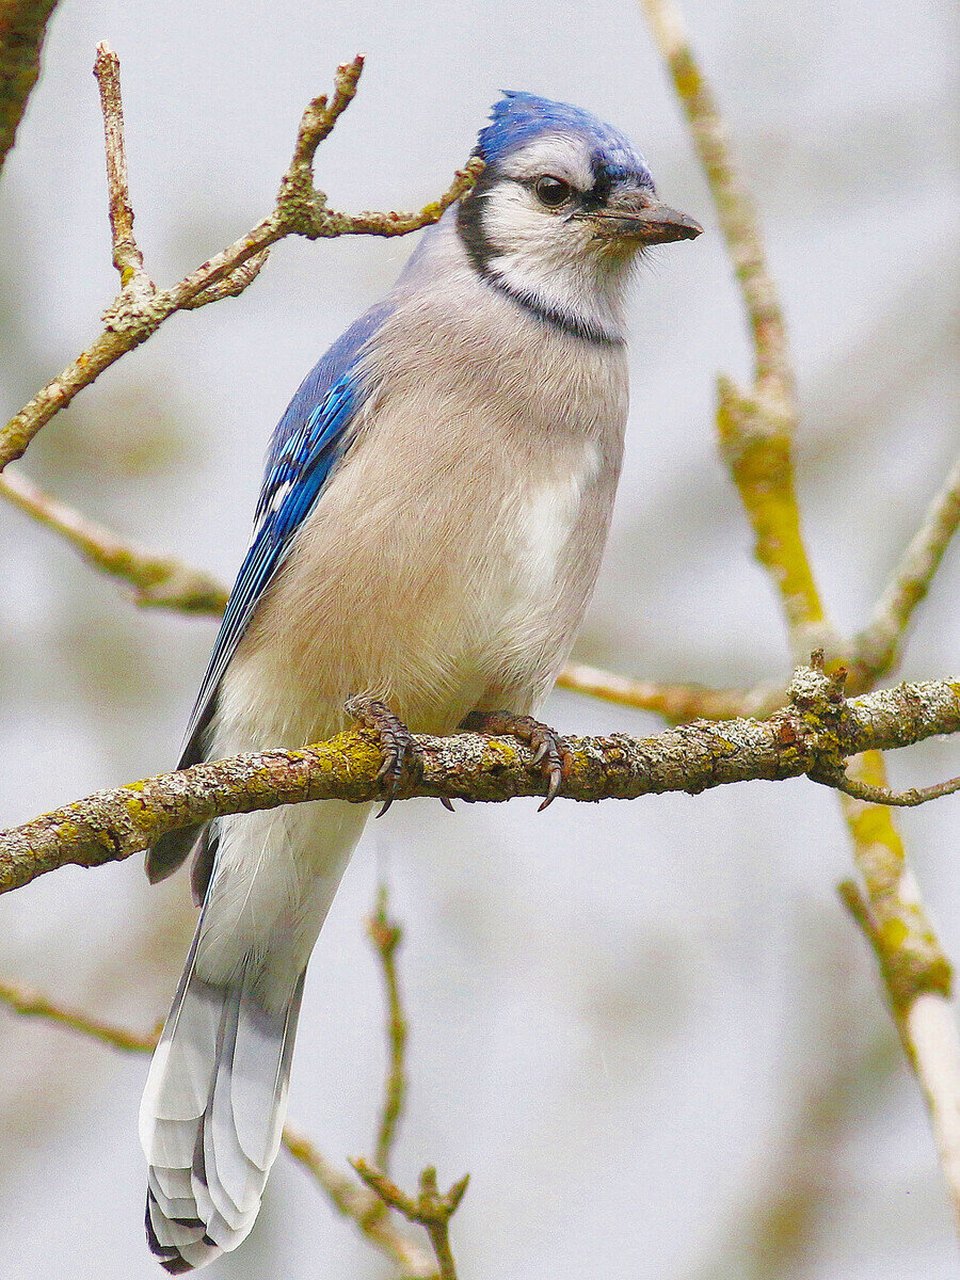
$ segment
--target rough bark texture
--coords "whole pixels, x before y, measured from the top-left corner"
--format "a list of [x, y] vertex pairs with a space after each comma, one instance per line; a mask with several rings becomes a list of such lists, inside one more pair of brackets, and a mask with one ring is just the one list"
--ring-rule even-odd
[[[737, 719], [719, 723], [699, 721], [644, 739], [621, 735], [567, 739], [574, 760], [561, 794], [575, 800], [627, 799], [673, 791], [694, 794], [725, 783], [810, 776], [826, 782], [837, 776], [845, 759], [860, 752], [908, 746], [930, 736], [960, 731], [960, 684], [945, 682], [906, 684], [847, 701], [834, 680], [817, 670], [802, 667], [793, 679], [791, 704], [764, 721]], [[361, 803], [381, 796], [377, 775], [382, 758], [375, 734], [347, 731], [329, 742], [299, 750], [246, 754], [100, 792], [0, 834], [0, 893], [23, 885], [41, 874], [67, 864], [93, 866], [125, 858], [147, 847], [166, 832], [221, 816], [310, 800], [338, 798]], [[490, 802], [545, 794], [546, 778], [532, 762], [530, 750], [514, 740], [463, 734], [447, 738], [417, 737], [423, 763], [422, 781], [410, 794]]]

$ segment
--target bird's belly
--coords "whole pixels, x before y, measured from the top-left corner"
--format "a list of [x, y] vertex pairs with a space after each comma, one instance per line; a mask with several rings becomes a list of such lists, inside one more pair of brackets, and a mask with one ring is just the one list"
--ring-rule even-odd
[[504, 470], [499, 488], [487, 476], [482, 493], [475, 501], [455, 503], [441, 494], [397, 514], [397, 493], [392, 494], [391, 519], [378, 520], [375, 506], [365, 522], [337, 522], [332, 502], [319, 505], [324, 518], [307, 526], [276, 587], [265, 598], [223, 685], [220, 721], [224, 728], [229, 717], [256, 728], [257, 746], [294, 745], [328, 736], [344, 725], [343, 702], [354, 693], [385, 699], [416, 732], [450, 732], [471, 709], [494, 702], [511, 710], [527, 710], [545, 693], [569, 648], [593, 584], [609, 517], [609, 501], [597, 499], [596, 480], [603, 470], [598, 446], [580, 441], [573, 456], [519, 484], [516, 470]]

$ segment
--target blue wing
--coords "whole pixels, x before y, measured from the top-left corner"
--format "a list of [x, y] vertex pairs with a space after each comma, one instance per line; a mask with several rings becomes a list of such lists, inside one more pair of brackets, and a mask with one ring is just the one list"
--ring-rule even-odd
[[304, 380], [276, 428], [268, 452], [251, 542], [230, 596], [186, 734], [180, 769], [203, 758], [202, 737], [213, 713], [219, 683], [264, 592], [291, 551], [300, 524], [316, 504], [333, 469], [350, 444], [357, 412], [366, 398], [363, 376], [356, 367], [362, 350], [393, 308], [388, 301], [371, 309], [343, 334]]

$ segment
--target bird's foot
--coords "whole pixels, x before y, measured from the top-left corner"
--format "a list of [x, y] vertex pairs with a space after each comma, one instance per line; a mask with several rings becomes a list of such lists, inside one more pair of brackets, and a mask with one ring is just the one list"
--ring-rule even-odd
[[475, 711], [467, 714], [460, 727], [465, 730], [495, 735], [505, 734], [516, 738], [530, 747], [535, 752], [533, 763], [540, 766], [548, 781], [546, 796], [538, 808], [539, 813], [549, 806], [558, 795], [563, 782], [569, 774], [573, 758], [563, 739], [557, 732], [545, 724], [529, 716], [500, 711]]
[[376, 779], [382, 783], [385, 800], [376, 816], [381, 817], [388, 811], [395, 799], [404, 795], [422, 779], [423, 762], [412, 732], [392, 711], [385, 703], [363, 695], [350, 697], [345, 704], [347, 714], [378, 734], [383, 760]]

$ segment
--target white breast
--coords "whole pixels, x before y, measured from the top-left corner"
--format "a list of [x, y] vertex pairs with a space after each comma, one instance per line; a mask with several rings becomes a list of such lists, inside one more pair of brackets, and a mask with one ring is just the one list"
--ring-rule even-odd
[[514, 548], [518, 578], [525, 599], [519, 603], [528, 605], [539, 598], [553, 597], [563, 555], [581, 520], [584, 499], [598, 475], [601, 464], [600, 450], [593, 441], [587, 441], [571, 452], [580, 454], [579, 459], [573, 458], [567, 475], [533, 485], [522, 501], [519, 529]]

